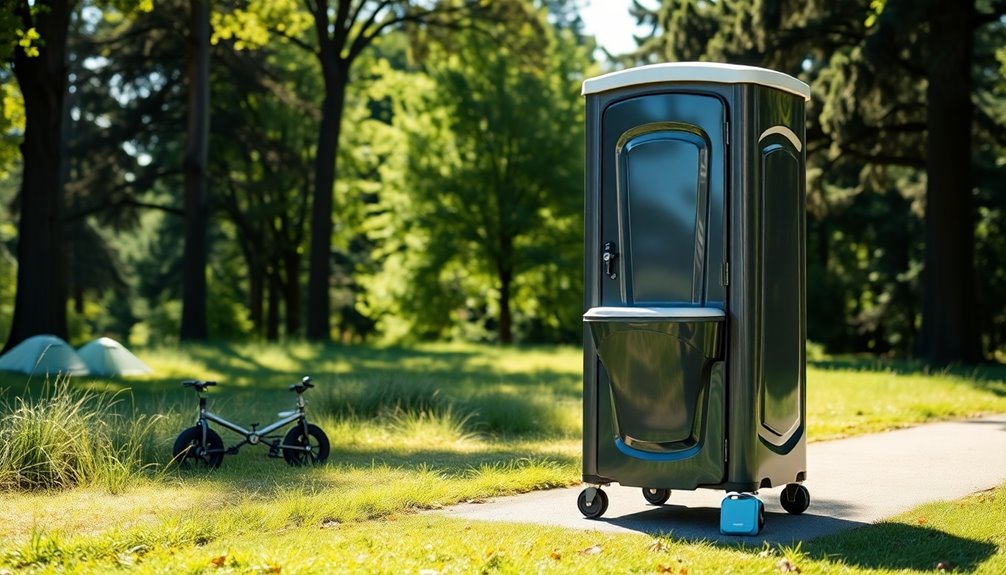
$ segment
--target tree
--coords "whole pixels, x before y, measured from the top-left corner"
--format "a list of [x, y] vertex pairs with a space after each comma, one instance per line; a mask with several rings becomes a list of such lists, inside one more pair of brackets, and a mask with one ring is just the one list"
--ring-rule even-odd
[[246, 261], [250, 317], [257, 330], [271, 340], [279, 338], [281, 320], [285, 319], [285, 334], [291, 337], [300, 334], [302, 264], [309, 191], [311, 187], [311, 147], [314, 137], [314, 110], [310, 99], [320, 88], [314, 68], [295, 61], [292, 47], [280, 45], [237, 51], [221, 45], [216, 84], [220, 102], [215, 106], [213, 180], [219, 188], [221, 209], [234, 224], [236, 240]]
[[70, 17], [75, 4], [72, 0], [22, 1], [10, 3], [23, 31], [34, 30], [45, 40], [40, 46], [18, 44], [14, 51], [13, 68], [24, 100], [25, 116], [25, 132], [22, 146], [22, 182], [19, 198], [17, 293], [10, 333], [4, 351], [33, 335], [47, 333], [67, 338], [65, 264], [62, 251], [63, 233], [62, 144], [66, 82], [66, 46]]
[[[25, 125], [22, 147], [22, 182], [16, 205], [19, 212], [17, 253], [18, 274], [14, 314], [5, 350], [33, 335], [49, 332], [64, 337], [68, 336], [66, 315], [67, 273], [63, 250], [65, 218], [64, 178], [67, 172], [65, 145], [67, 138], [67, 50], [70, 22], [77, 4], [76, 0], [5, 0], [0, 18], [0, 58], [13, 52], [13, 69], [23, 98]], [[137, 11], [150, 10], [149, 0], [119, 1], [122, 7]]]
[[206, 196], [209, 129], [210, 95], [209, 51], [210, 39], [209, 0], [189, 0], [190, 28], [189, 32], [187, 73], [188, 89], [188, 108], [187, 136], [183, 168], [185, 179], [185, 196], [184, 201], [185, 227], [183, 265], [183, 293], [180, 339], [185, 340], [203, 340], [207, 339], [206, 298], [207, 227], [208, 209]]
[[[448, 311], [459, 306], [435, 292], [451, 293], [450, 285], [460, 286], [461, 294], [475, 283], [480, 293], [472, 298], [490, 311], [500, 343], [513, 342], [515, 294], [528, 274], [554, 263], [566, 270], [579, 270], [582, 204], [582, 102], [574, 94], [589, 65], [585, 47], [576, 45], [571, 32], [554, 32], [546, 22], [543, 10], [527, 16], [523, 26], [508, 25], [521, 31], [521, 36], [510, 35], [504, 44], [481, 32], [455, 32], [446, 48], [432, 50], [427, 61], [436, 86], [411, 109], [402, 109], [395, 122], [406, 130], [409, 140], [408, 174], [405, 185], [412, 209], [403, 225], [425, 240], [416, 249], [415, 277], [406, 284], [417, 294], [415, 305]], [[537, 300], [539, 294], [528, 288], [521, 299], [525, 302]]]
[[[409, 26], [440, 26], [453, 27], [472, 24], [471, 16], [477, 13], [489, 19], [505, 2], [489, 2], [485, 0], [315, 0], [304, 2], [310, 17], [307, 25], [291, 1], [251, 3], [247, 10], [237, 10], [219, 20], [225, 24], [219, 34], [223, 37], [238, 37], [242, 43], [263, 43], [269, 29], [314, 56], [319, 64], [324, 90], [320, 111], [314, 166], [314, 187], [312, 193], [309, 260], [307, 338], [315, 340], [328, 340], [331, 332], [331, 313], [330, 296], [332, 261], [331, 244], [334, 227], [333, 212], [333, 192], [337, 176], [337, 153], [343, 128], [342, 121], [352, 69], [362, 53], [386, 33]], [[301, 34], [309, 27], [314, 36], [306, 41]]]
[[929, 26], [926, 104], [926, 157], [927, 179], [925, 229], [925, 269], [923, 280], [922, 324], [917, 350], [919, 356], [937, 364], [964, 361], [972, 364], [982, 358], [975, 301], [975, 223], [972, 168], [973, 92], [972, 72], [974, 37], [977, 22], [974, 2], [954, 0], [929, 0], [923, 22]]

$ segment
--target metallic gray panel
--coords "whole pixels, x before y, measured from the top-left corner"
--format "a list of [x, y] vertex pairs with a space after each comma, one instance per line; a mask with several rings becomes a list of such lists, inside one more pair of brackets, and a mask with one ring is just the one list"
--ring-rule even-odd
[[[783, 131], [772, 128], [783, 125], [801, 140], [805, 136], [803, 103], [781, 92], [737, 85], [732, 112], [731, 159], [732, 174], [729, 193], [731, 237], [730, 327], [727, 335], [729, 395], [729, 447], [726, 489], [755, 489], [794, 481], [806, 477], [805, 290], [804, 242], [805, 238], [804, 210], [806, 145], [798, 151]], [[795, 184], [789, 186], [794, 203], [777, 204], [778, 196], [765, 189], [763, 149], [776, 145], [786, 148], [797, 162]], [[789, 371], [794, 377], [780, 380], [765, 377], [766, 369], [773, 373]], [[781, 281], [790, 297], [772, 293]], [[774, 258], [779, 243], [787, 243], [781, 259]], [[766, 415], [774, 428], [783, 428], [781, 435], [765, 425]], [[771, 228], [783, 227], [778, 238]], [[781, 321], [786, 329], [775, 330]]]

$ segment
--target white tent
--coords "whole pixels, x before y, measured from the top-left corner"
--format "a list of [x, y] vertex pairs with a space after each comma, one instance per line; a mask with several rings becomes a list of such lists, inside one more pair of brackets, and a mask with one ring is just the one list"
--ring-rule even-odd
[[86, 365], [92, 375], [103, 376], [123, 376], [149, 374], [153, 372], [148, 366], [118, 342], [110, 338], [103, 337], [92, 341], [81, 347], [78, 351], [80, 357]]
[[25, 340], [0, 357], [0, 371], [12, 371], [30, 374], [54, 374], [84, 375], [88, 374], [88, 368], [71, 346], [60, 338], [52, 335], [37, 335]]

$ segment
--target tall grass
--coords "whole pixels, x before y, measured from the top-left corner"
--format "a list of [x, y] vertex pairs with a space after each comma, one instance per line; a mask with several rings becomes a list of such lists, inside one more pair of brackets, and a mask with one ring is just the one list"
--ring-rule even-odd
[[144, 446], [151, 434], [156, 417], [130, 417], [119, 410], [121, 402], [116, 396], [71, 389], [67, 379], [60, 379], [51, 385], [47, 385], [37, 397], [22, 397], [0, 404], [0, 491], [65, 489], [83, 485], [101, 485], [113, 492], [121, 491], [129, 481], [146, 467], [144, 460]]

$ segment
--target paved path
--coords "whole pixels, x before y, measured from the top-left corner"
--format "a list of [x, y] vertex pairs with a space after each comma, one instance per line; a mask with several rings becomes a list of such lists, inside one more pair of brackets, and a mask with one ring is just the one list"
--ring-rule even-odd
[[667, 505], [658, 508], [644, 503], [640, 490], [613, 485], [605, 489], [611, 502], [605, 515], [599, 520], [585, 520], [576, 508], [576, 499], [581, 487], [545, 491], [446, 508], [437, 512], [455, 518], [542, 524], [581, 529], [615, 532], [669, 533], [677, 538], [759, 543], [763, 540], [783, 544], [810, 539], [878, 521], [930, 501], [954, 499], [1006, 483], [1006, 414], [965, 421], [930, 424], [904, 430], [833, 441], [808, 444], [808, 486], [812, 503], [805, 515], [789, 516], [779, 505], [779, 488], [758, 492], [766, 507], [766, 525], [758, 537], [724, 537], [719, 534], [719, 504], [725, 493], [712, 490], [674, 491]]

